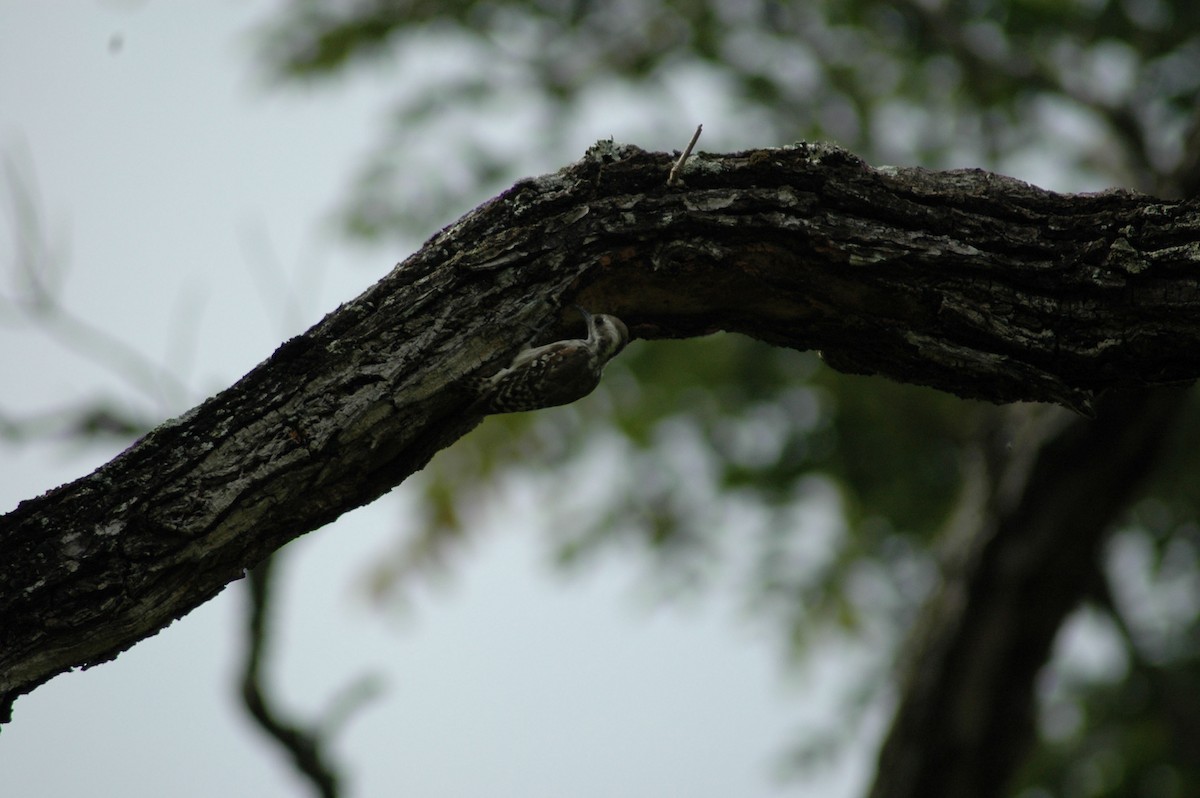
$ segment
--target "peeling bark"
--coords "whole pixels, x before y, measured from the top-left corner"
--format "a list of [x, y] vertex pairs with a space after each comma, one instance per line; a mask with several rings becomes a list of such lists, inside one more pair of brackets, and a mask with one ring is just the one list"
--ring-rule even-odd
[[465, 415], [471, 378], [493, 372], [532, 337], [551, 341], [569, 330], [571, 302], [622, 317], [637, 338], [685, 337], [726, 329], [797, 349], [819, 349], [836, 369], [884, 376], [994, 401], [1048, 400], [1086, 411], [1096, 393], [1112, 387], [1191, 382], [1200, 369], [1200, 203], [1162, 201], [1125, 191], [1063, 196], [979, 170], [944, 172], [870, 167], [842, 149], [819, 145], [691, 157], [677, 185], [666, 185], [674, 156], [602, 142], [561, 172], [520, 183], [439, 233], [380, 282], [277, 351], [233, 386], [150, 433], [109, 464], [0, 516], [0, 722], [10, 719], [13, 700], [60, 672], [105, 661], [198, 606], [283, 544], [386, 492], [479, 422]]

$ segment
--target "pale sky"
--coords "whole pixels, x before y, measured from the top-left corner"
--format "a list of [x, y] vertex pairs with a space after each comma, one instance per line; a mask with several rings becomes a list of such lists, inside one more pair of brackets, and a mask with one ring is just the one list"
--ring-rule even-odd
[[[0, 2], [0, 154], [31, 187], [57, 262], [66, 266], [62, 292], [70, 310], [183, 379], [187, 396], [138, 392], [127, 381], [6, 315], [0, 321], [0, 406], [18, 418], [110, 395], [160, 417], [174, 415], [243, 375], [281, 342], [370, 285], [409, 252], [346, 245], [332, 232], [327, 217], [369, 143], [396, 78], [376, 75], [313, 90], [264, 90], [252, 59], [251, 29], [275, 4], [230, 2]], [[273, 672], [288, 709], [310, 719], [342, 688], [366, 673], [385, 679], [384, 695], [351, 721], [334, 746], [347, 768], [350, 796], [746, 796], [854, 794], [870, 764], [862, 757], [804, 783], [780, 784], [779, 762], [797, 733], [831, 711], [830, 686], [838, 681], [836, 658], [801, 676], [785, 677], [780, 651], [768, 628], [745, 622], [731, 590], [676, 605], [651, 605], [639, 591], [644, 565], [611, 557], [568, 579], [550, 569], [535, 513], [512, 502], [490, 514], [489, 529], [445, 583], [421, 589], [408, 613], [380, 611], [365, 601], [359, 579], [388, 550], [412, 502], [403, 489], [299, 541], [288, 556]], [[14, 721], [0, 732], [0, 790], [6, 796], [293, 796], [307, 793], [243, 719], [233, 697], [244, 590], [236, 584], [195, 612], [104, 666], [58, 677], [16, 703]], [[0, 451], [0, 510], [89, 471], [122, 448], [55, 442]], [[5, 175], [0, 228], [3, 292], [14, 291], [12, 202]], [[590, 138], [621, 133], [618, 120]], [[280, 294], [294, 297], [290, 313], [281, 310]]]

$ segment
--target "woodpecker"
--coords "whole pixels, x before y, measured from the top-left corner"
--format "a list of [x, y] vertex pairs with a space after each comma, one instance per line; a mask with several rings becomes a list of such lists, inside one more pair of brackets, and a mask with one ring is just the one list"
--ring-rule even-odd
[[477, 384], [478, 398], [472, 408], [486, 414], [493, 414], [526, 411], [568, 404], [589, 394], [598, 386], [604, 366], [628, 344], [628, 331], [621, 319], [605, 314], [593, 315], [581, 307], [575, 306], [583, 316], [588, 328], [587, 339], [568, 339], [526, 349], [517, 354], [510, 365]]

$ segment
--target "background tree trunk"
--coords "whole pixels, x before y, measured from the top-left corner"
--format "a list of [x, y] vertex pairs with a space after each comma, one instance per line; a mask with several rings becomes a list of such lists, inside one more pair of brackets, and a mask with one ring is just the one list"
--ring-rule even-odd
[[1050, 656], [1051, 645], [1069, 613], [1088, 595], [1099, 595], [1104, 578], [1100, 553], [1114, 522], [1136, 494], [1174, 428], [1187, 396], [1186, 391], [1164, 389], [1127, 394], [1111, 393], [1098, 403], [1098, 419], [1090, 421], [1048, 408], [1015, 406], [986, 440], [987, 451], [952, 532], [942, 585], [925, 609], [922, 622], [910, 639], [902, 676], [900, 704], [880, 757], [871, 798], [968, 795], [983, 798], [1008, 794], [1009, 782], [1035, 740], [1035, 678]]

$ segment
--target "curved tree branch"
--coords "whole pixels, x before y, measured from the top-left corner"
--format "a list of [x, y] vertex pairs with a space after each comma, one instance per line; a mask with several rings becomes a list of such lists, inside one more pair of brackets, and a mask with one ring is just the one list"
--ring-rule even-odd
[[692, 157], [675, 187], [666, 184], [674, 156], [601, 141], [580, 161], [552, 175], [522, 182], [439, 233], [369, 290], [286, 344], [232, 387], [153, 431], [97, 472], [33, 499], [0, 519], [0, 721], [9, 719], [12, 701], [63, 670], [103, 662], [200, 605], [284, 543], [382, 495], [479, 422], [465, 415], [471, 379], [502, 367], [534, 330], [551, 340], [568, 330], [570, 302], [623, 317], [636, 336], [655, 339], [736, 330], [778, 345], [822, 350], [834, 368], [882, 375], [996, 401], [1041, 400], [1087, 409], [1094, 393], [1111, 387], [1193, 381], [1200, 366], [1200, 204], [1162, 201], [1124, 191], [1067, 197], [978, 170], [937, 173], [916, 169], [873, 169], [843, 150], [825, 144]]

